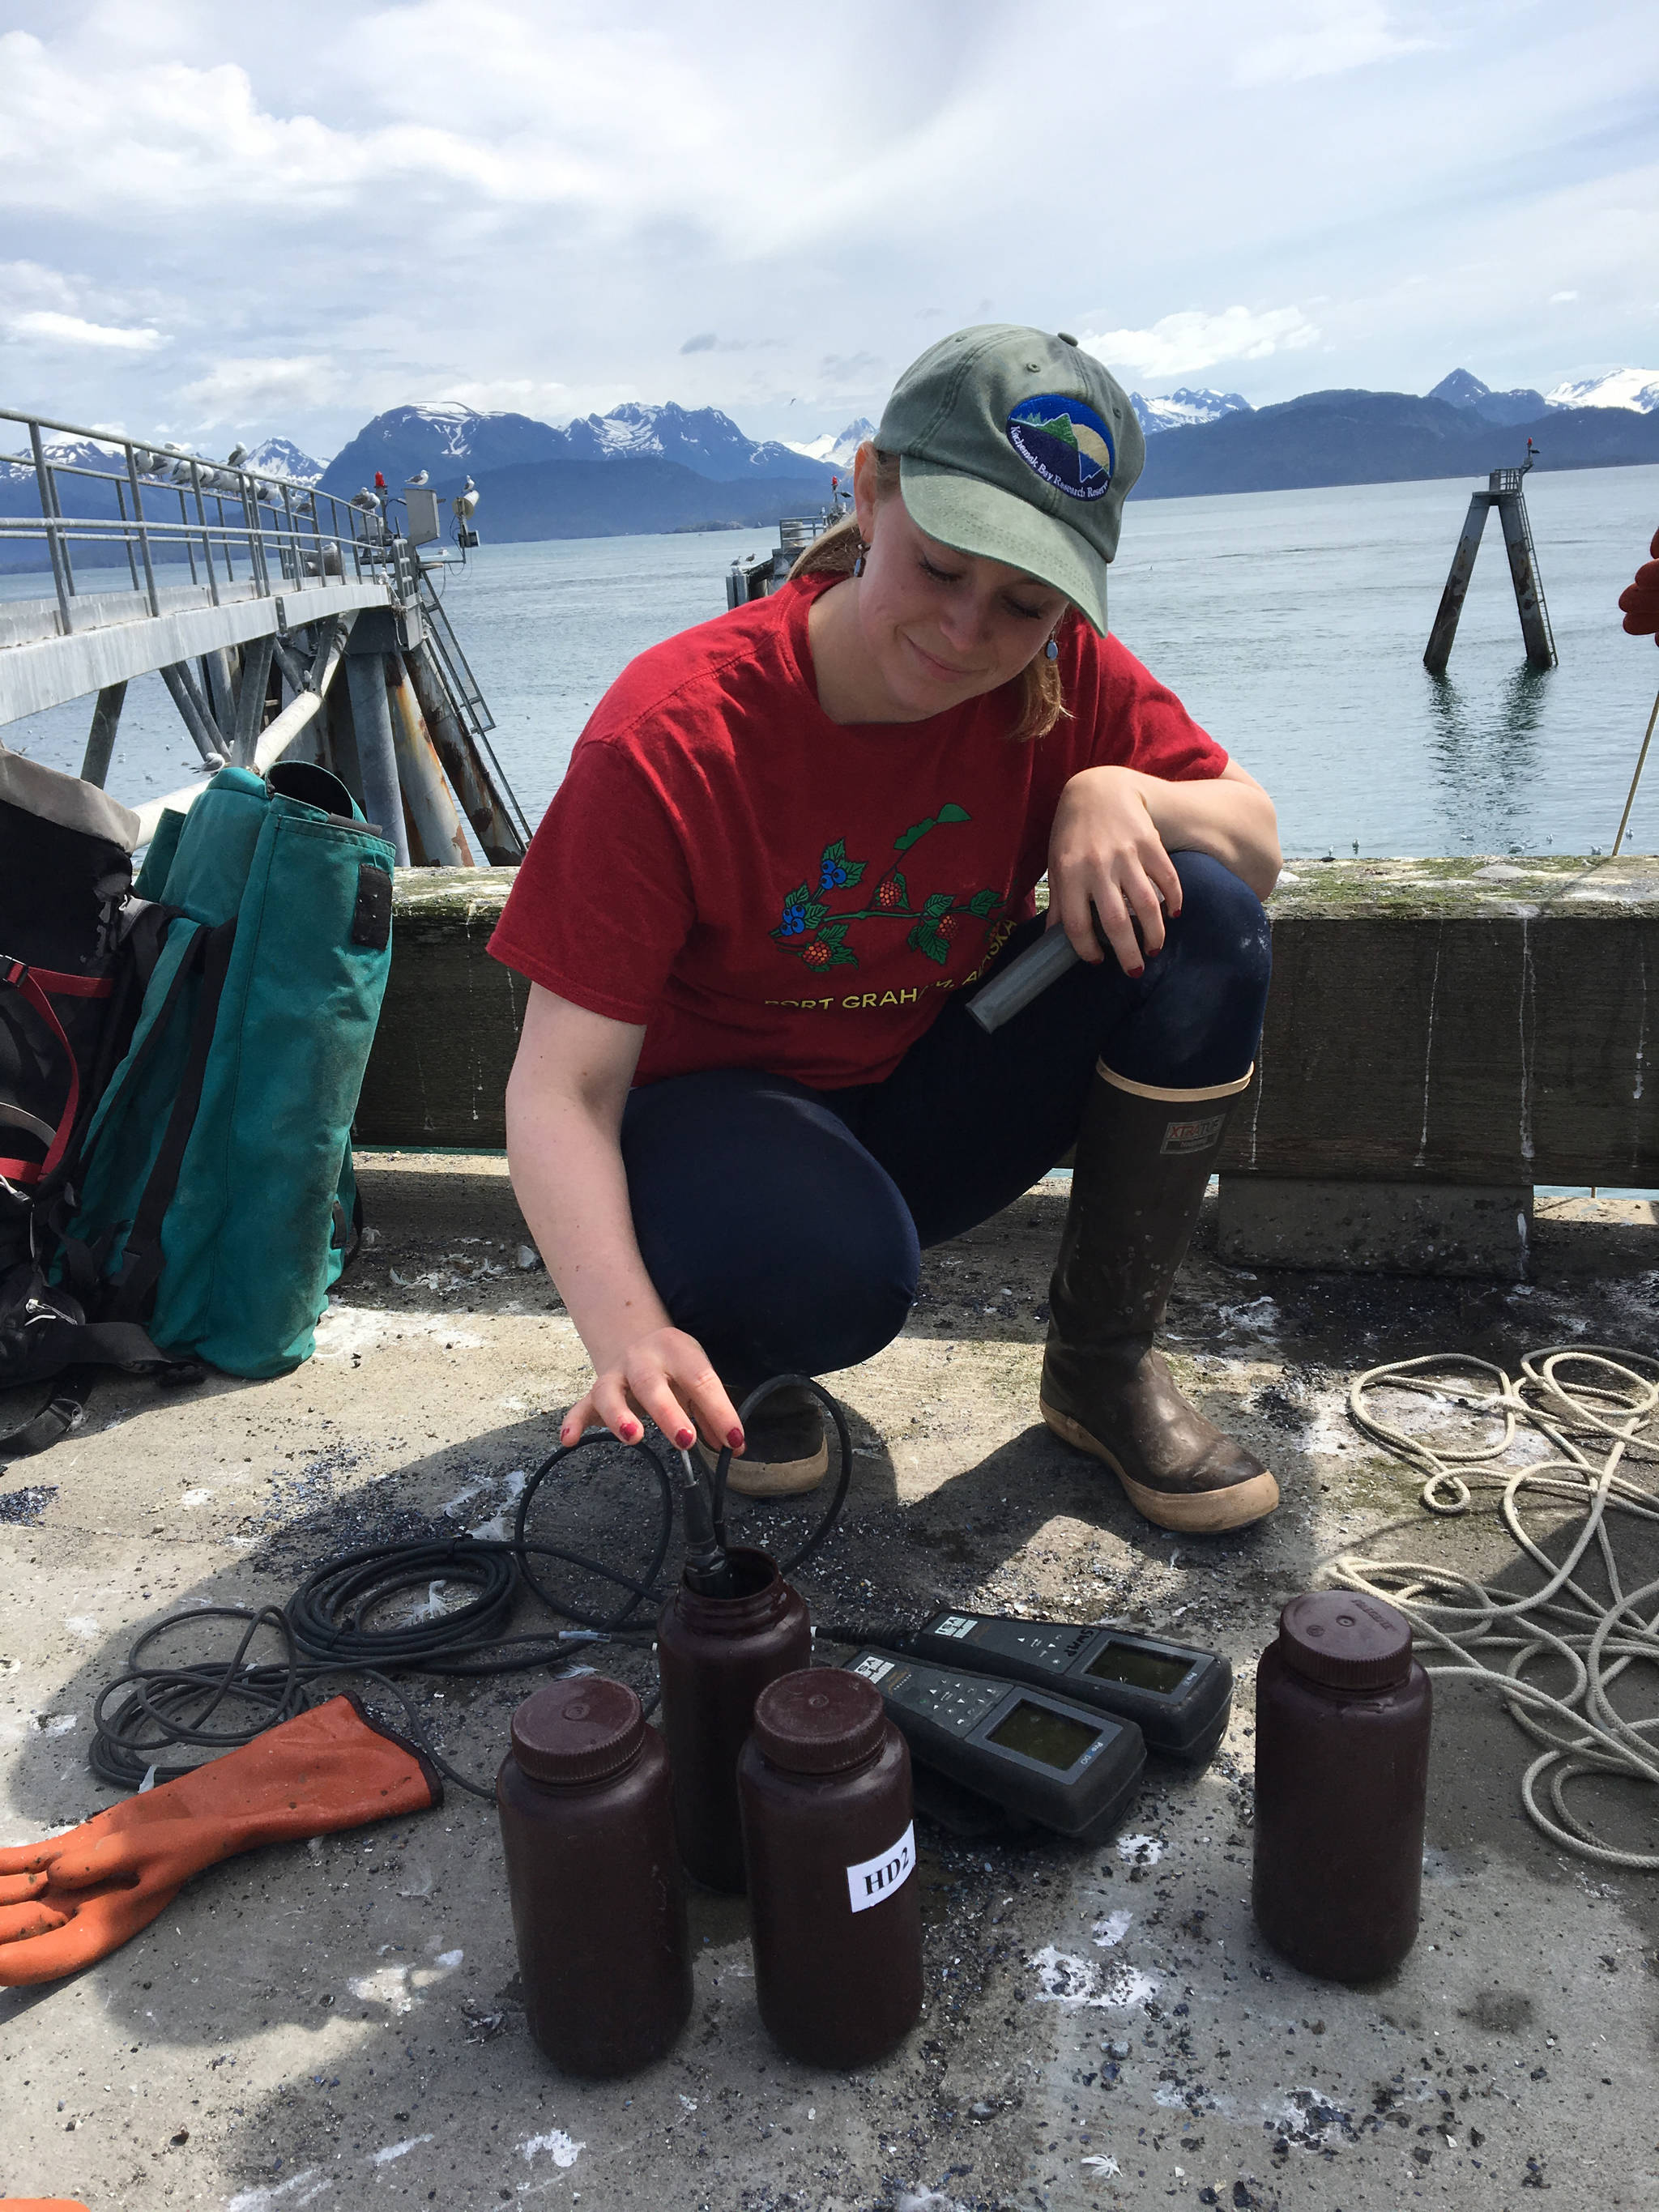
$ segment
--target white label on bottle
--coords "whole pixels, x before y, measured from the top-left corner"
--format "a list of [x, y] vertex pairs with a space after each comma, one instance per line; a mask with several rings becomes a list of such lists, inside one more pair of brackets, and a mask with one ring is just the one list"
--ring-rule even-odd
[[851, 1910], [855, 1913], [870, 1909], [894, 1893], [912, 1874], [915, 1862], [913, 1822], [892, 1847], [862, 1863], [847, 1867], [847, 1875]]

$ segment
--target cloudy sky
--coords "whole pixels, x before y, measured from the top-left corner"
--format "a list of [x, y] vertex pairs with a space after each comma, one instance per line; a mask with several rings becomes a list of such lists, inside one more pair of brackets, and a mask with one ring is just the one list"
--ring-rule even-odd
[[629, 398], [719, 404], [752, 434], [805, 439], [878, 409], [895, 372], [935, 336], [972, 320], [1012, 319], [1085, 334], [1136, 389], [1210, 383], [1261, 403], [1332, 384], [1423, 391], [1458, 364], [1502, 386], [1659, 362], [1659, 59], [1650, 0], [1170, 0], [1104, 7], [1075, 0], [844, 0], [836, 8], [620, 0], [0, 0], [0, 392], [4, 404], [215, 447], [279, 432], [326, 456], [373, 412], [399, 401], [454, 398], [560, 421]]

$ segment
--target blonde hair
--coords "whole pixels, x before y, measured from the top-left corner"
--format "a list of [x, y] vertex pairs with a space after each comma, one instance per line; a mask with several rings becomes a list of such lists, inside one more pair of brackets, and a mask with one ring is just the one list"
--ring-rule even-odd
[[[1040, 651], [1014, 680], [1019, 708], [1007, 736], [1015, 742], [1028, 742], [1046, 736], [1061, 719], [1069, 719], [1058, 663]], [[806, 546], [790, 570], [790, 580], [813, 575], [851, 576], [864, 546], [855, 514], [850, 514], [831, 526]], [[872, 447], [876, 464], [876, 495], [878, 503], [899, 490], [900, 457]], [[1062, 629], [1078, 618], [1075, 610], [1068, 606], [1058, 628]]]

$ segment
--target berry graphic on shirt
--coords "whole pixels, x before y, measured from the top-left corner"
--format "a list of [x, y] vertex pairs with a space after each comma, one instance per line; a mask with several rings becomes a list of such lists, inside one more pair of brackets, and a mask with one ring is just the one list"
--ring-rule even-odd
[[[860, 965], [858, 956], [844, 941], [852, 927], [902, 920], [911, 923], [905, 946], [941, 969], [948, 963], [964, 912], [986, 922], [988, 939], [994, 915], [1006, 902], [1004, 894], [987, 886], [964, 897], [949, 890], [929, 894], [919, 907], [913, 903], [909, 882], [896, 864], [890, 868], [876, 887], [872, 903], [834, 912], [826, 901], [836, 893], [858, 887], [868, 863], [848, 858], [845, 838], [838, 838], [823, 847], [814, 872], [782, 897], [779, 924], [769, 933], [785, 951], [812, 969]], [[948, 800], [934, 813], [912, 824], [894, 839], [894, 851], [904, 855], [935, 830], [969, 822], [968, 811]]]

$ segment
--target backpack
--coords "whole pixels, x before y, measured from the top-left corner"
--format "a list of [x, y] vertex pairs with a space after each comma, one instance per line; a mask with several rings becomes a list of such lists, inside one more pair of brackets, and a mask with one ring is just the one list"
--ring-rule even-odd
[[[94, 1364], [155, 1368], [163, 1378], [195, 1378], [203, 1363], [250, 1378], [285, 1373], [312, 1353], [315, 1323], [356, 1243], [356, 1203], [348, 1135], [390, 965], [392, 849], [326, 769], [283, 763], [265, 778], [242, 768], [221, 770], [186, 815], [164, 814], [137, 884], [137, 923], [112, 951], [112, 1013], [123, 975], [142, 984], [142, 1003], [106, 1018], [97, 1066], [70, 1117], [76, 1125], [55, 1167], [40, 1174], [51, 1203], [33, 1202], [28, 1284], [0, 1289], [0, 1384], [62, 1375], [52, 1403], [0, 1450], [40, 1449], [80, 1420]], [[9, 884], [0, 896], [0, 945], [11, 922]]]

